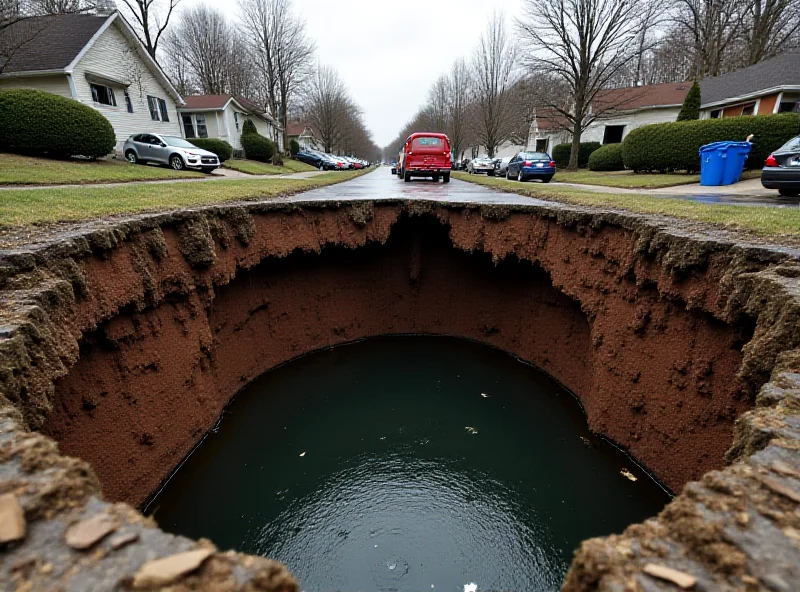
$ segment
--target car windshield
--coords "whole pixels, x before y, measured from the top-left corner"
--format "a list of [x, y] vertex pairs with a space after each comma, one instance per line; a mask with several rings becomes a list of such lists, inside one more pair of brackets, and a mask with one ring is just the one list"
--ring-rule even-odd
[[524, 153], [520, 154], [521, 157], [528, 160], [550, 160], [550, 156], [548, 154], [539, 152], [530, 152], [528, 153]]
[[800, 135], [799, 137], [794, 138], [781, 147], [778, 151], [795, 151], [800, 150]]
[[197, 148], [196, 146], [183, 139], [178, 137], [166, 136], [162, 136], [162, 138], [167, 145], [175, 147], [188, 148]]

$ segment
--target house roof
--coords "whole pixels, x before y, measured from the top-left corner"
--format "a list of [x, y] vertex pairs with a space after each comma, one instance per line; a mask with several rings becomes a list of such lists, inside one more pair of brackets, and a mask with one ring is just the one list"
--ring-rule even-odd
[[800, 86], [800, 50], [793, 50], [740, 70], [719, 76], [705, 79], [700, 82], [702, 107], [733, 99], [756, 94], [763, 91], [778, 90], [782, 87], [789, 86]]
[[210, 95], [198, 95], [188, 96], [184, 98], [184, 105], [180, 111], [221, 111], [227, 108], [228, 104], [232, 101], [244, 111], [268, 121], [279, 127], [279, 125], [272, 117], [269, 113], [266, 113], [263, 107], [254, 101], [241, 97], [228, 94], [214, 94]]
[[182, 98], [162, 69], [151, 57], [137, 37], [130, 25], [117, 10], [107, 16], [87, 15], [54, 15], [24, 19], [0, 31], [0, 47], [12, 48], [10, 57], [0, 77], [36, 76], [55, 73], [72, 74], [76, 65], [109, 27], [115, 24], [164, 89], [172, 96], [178, 105], [182, 104]]
[[677, 83], [663, 83], [636, 87], [602, 90], [598, 92], [593, 103], [595, 107], [595, 111], [604, 110], [624, 111], [681, 106], [691, 87], [692, 82], [679, 82]]
[[302, 122], [292, 122], [287, 124], [287, 136], [299, 136], [303, 134], [307, 129], [312, 136], [316, 136], [314, 130], [308, 123]]
[[56, 15], [30, 18], [15, 23], [0, 32], [0, 45], [13, 47], [10, 58], [4, 69], [4, 73], [29, 72], [48, 70], [62, 70], [70, 65], [108, 20], [108, 16], [76, 14], [74, 15]]
[[196, 95], [184, 97], [185, 109], [223, 110], [233, 97], [228, 94], [215, 94], [213, 95]]

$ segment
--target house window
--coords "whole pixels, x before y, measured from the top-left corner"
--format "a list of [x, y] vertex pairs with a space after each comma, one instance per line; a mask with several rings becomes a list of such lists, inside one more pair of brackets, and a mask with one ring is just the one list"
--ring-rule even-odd
[[184, 130], [184, 136], [188, 139], [196, 138], [192, 116], [185, 113], [182, 117], [182, 122]]
[[779, 107], [779, 113], [785, 113], [800, 112], [800, 101], [795, 102], [793, 101], [790, 102], [782, 101]]
[[199, 114], [195, 116], [196, 118], [197, 134], [199, 138], [207, 138], [208, 136], [206, 121], [206, 116], [203, 114]]
[[109, 87], [97, 84], [90, 84], [93, 100], [94, 102], [111, 106], [117, 106], [113, 90]]
[[236, 131], [239, 131], [240, 127], [239, 126], [239, 113], [234, 111], [233, 114], [234, 118], [235, 126]]
[[162, 99], [148, 95], [148, 104], [152, 120], [155, 121], [170, 122], [169, 118], [166, 101]]
[[605, 126], [603, 144], [614, 144], [621, 143], [623, 138], [625, 127], [624, 125], [614, 125], [610, 126]]
[[754, 115], [756, 103], [754, 102], [743, 105], [742, 109], [741, 116], [750, 116]]
[[535, 149], [536, 152], [540, 152], [547, 153], [548, 143], [548, 139], [544, 138], [546, 139], [538, 139], [536, 140]]
[[124, 90], [124, 95], [127, 111], [129, 113], [134, 113], [134, 111], [131, 98], [127, 89]]
[[721, 108], [716, 110], [712, 110], [710, 113], [709, 117], [712, 119], [717, 119], [721, 117], [722, 112]]

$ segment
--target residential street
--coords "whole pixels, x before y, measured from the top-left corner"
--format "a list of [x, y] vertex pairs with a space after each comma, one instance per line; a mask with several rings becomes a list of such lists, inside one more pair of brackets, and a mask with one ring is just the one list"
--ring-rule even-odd
[[[446, 201], [494, 203], [531, 203], [531, 198], [510, 193], [493, 191], [482, 186], [453, 179], [449, 184], [437, 183], [420, 179], [407, 183], [390, 174], [388, 167], [380, 167], [374, 172], [349, 182], [312, 191], [301, 195], [299, 199], [366, 199], [401, 198], [440, 199]], [[708, 203], [781, 207], [800, 207], [800, 198], [781, 198], [776, 191], [763, 190], [758, 180], [747, 181], [728, 187], [702, 187], [697, 184], [653, 190], [642, 189], [634, 190], [585, 185], [561, 184], [553, 180], [552, 186], [572, 187], [586, 191], [592, 191], [600, 193], [635, 194]], [[509, 187], [513, 188], [517, 182], [509, 181]], [[529, 184], [538, 183], [530, 180]]]

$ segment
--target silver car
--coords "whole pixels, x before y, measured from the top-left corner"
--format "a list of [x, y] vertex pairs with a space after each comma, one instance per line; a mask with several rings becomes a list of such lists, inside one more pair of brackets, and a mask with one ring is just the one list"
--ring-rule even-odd
[[487, 158], [476, 158], [467, 165], [467, 172], [470, 174], [486, 174], [493, 177], [495, 173], [495, 168], [493, 159]]
[[222, 165], [214, 153], [197, 147], [180, 137], [149, 133], [135, 134], [127, 139], [123, 147], [123, 153], [128, 161], [134, 164], [145, 164], [149, 162], [157, 163], [169, 166], [176, 170], [192, 169], [199, 170], [209, 173]]
[[509, 163], [512, 157], [506, 157], [499, 159], [495, 159], [495, 175], [502, 177], [506, 176], [508, 168]]

